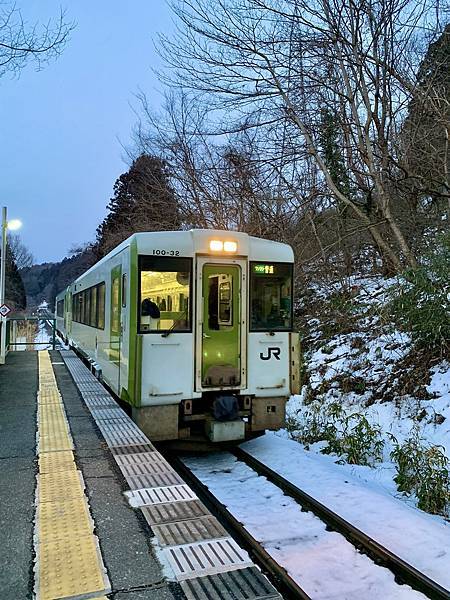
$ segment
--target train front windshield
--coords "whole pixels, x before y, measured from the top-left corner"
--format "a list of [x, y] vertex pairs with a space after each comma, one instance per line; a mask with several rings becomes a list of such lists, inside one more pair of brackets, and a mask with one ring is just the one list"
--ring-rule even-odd
[[292, 331], [292, 305], [293, 283], [293, 265], [288, 263], [261, 263], [251, 262], [250, 267], [250, 330], [255, 331]]
[[192, 283], [192, 260], [187, 258], [139, 256], [139, 329], [140, 333], [164, 331], [191, 331], [191, 308], [190, 304]]

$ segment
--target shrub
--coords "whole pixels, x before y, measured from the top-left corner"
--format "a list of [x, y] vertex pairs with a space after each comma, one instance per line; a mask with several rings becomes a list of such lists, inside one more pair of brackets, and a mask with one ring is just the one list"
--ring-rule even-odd
[[321, 451], [324, 453], [335, 453], [343, 458], [350, 464], [355, 464], [372, 466], [374, 462], [381, 461], [383, 457], [384, 442], [381, 436], [381, 430], [379, 426], [369, 423], [365, 415], [361, 413], [353, 413], [343, 417], [339, 424], [339, 428], [334, 424], [328, 428], [327, 435], [328, 446]]
[[442, 353], [448, 350], [448, 345], [450, 338], [450, 232], [439, 238], [436, 250], [425, 257], [423, 264], [415, 269], [409, 269], [400, 276], [398, 285], [390, 289], [391, 301], [390, 305], [394, 318], [401, 327], [410, 333], [412, 337], [419, 345]]
[[392, 435], [393, 447], [390, 458], [395, 462], [397, 474], [394, 479], [399, 491], [407, 495], [416, 494], [419, 508], [430, 513], [448, 515], [448, 506], [450, 497], [449, 461], [441, 446], [427, 444], [420, 436], [416, 427], [409, 437], [401, 445]]
[[323, 404], [317, 401], [312, 401], [301, 414], [300, 421], [290, 418], [288, 424], [288, 428], [293, 434], [294, 439], [307, 446], [313, 443], [326, 439], [327, 417], [327, 413]]
[[307, 446], [318, 441], [327, 441], [327, 446], [320, 451], [327, 454], [335, 453], [350, 464], [372, 465], [374, 462], [382, 460], [384, 443], [381, 437], [381, 431], [379, 425], [371, 425], [363, 413], [346, 414], [342, 406], [336, 402], [325, 405], [317, 401], [310, 404], [302, 414], [301, 421], [297, 421], [294, 426], [291, 421], [289, 425], [295, 439]]

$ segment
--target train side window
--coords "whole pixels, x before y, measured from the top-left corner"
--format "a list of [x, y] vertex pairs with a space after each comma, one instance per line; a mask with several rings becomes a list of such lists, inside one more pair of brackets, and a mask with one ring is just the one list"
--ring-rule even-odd
[[78, 319], [77, 319], [79, 323], [82, 323], [83, 319], [83, 305], [84, 307], [83, 299], [83, 292], [79, 292], [78, 295], [79, 300], [78, 305]]
[[97, 327], [100, 329], [104, 329], [105, 313], [105, 283], [101, 283], [97, 286], [98, 288], [97, 300], [98, 310], [98, 314]]
[[95, 286], [90, 289], [90, 318], [89, 325], [93, 327], [97, 327], [97, 286]]
[[84, 308], [83, 323], [87, 325], [89, 325], [90, 319], [90, 313], [91, 299], [90, 290], [88, 289], [83, 292], [84, 298]]
[[261, 263], [251, 262], [250, 267], [250, 331], [292, 331], [292, 305], [293, 283], [293, 265], [288, 263]]
[[144, 333], [169, 331], [180, 332], [191, 331], [191, 312], [189, 299], [191, 295], [192, 283], [192, 260], [188, 258], [156, 257], [151, 256], [139, 256], [139, 332]]
[[59, 317], [63, 317], [64, 315], [64, 300], [60, 300], [58, 301], [57, 302], [57, 316]]

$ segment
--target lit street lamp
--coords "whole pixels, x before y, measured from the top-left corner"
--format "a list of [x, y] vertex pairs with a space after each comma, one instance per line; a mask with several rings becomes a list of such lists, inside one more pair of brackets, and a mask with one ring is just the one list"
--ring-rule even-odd
[[[7, 230], [16, 230], [20, 228], [22, 224], [20, 220], [16, 219], [13, 219], [8, 222], [7, 217], [7, 207], [3, 207], [2, 210], [1, 235], [1, 250], [0, 273], [0, 307], [4, 304], [5, 300], [6, 255]], [[0, 339], [0, 364], [5, 364], [6, 344], [6, 317], [1, 316]]]

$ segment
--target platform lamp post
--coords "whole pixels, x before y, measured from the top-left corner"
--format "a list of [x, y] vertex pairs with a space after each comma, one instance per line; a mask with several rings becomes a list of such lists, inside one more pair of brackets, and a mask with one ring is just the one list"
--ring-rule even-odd
[[[5, 284], [6, 278], [6, 257], [7, 235], [7, 230], [16, 230], [20, 228], [22, 224], [20, 220], [16, 219], [8, 221], [7, 218], [7, 207], [3, 206], [2, 210], [1, 233], [1, 249], [0, 272], [0, 307], [4, 304], [6, 292]], [[6, 346], [6, 317], [1, 316], [0, 339], [0, 364], [5, 364]]]

